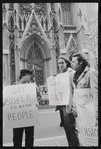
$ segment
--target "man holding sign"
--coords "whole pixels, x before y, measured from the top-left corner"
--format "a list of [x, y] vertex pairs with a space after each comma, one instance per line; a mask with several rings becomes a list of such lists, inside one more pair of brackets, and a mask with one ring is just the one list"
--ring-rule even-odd
[[69, 146], [79, 146], [79, 143], [76, 129], [75, 128], [75, 118], [72, 113], [71, 110], [72, 102], [72, 93], [71, 78], [73, 74], [73, 70], [70, 67], [70, 63], [66, 56], [61, 55], [58, 59], [58, 65], [60, 72], [61, 73], [54, 77], [52, 76], [47, 79], [48, 86], [49, 102], [50, 105], [58, 105], [56, 109], [56, 110], [59, 109], [61, 121], [60, 126], [63, 126], [66, 134], [67, 139]]
[[34, 125], [38, 125], [39, 124], [38, 109], [38, 105], [36, 97], [36, 84], [34, 83], [29, 83], [30, 78], [32, 74], [32, 72], [26, 69], [24, 69], [20, 71], [20, 73], [19, 82], [14, 85], [5, 87], [3, 90], [3, 94], [4, 112], [4, 125], [8, 128], [13, 128], [13, 139], [14, 147], [21, 147], [22, 143], [23, 132], [25, 129], [25, 146], [28, 147], [33, 147], [34, 137]]
[[71, 65], [74, 70], [76, 71], [73, 78], [74, 93], [73, 106], [73, 111], [77, 116], [77, 125], [79, 133], [79, 137], [81, 145], [82, 146], [98, 146], [98, 79], [97, 72], [89, 67], [89, 63], [88, 62], [82, 53], [78, 52], [80, 53], [73, 54], [72, 57], [72, 61]]

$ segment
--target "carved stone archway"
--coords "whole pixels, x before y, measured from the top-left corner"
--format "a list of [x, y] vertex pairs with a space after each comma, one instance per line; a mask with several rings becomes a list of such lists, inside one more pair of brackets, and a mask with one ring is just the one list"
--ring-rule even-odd
[[26, 39], [21, 49], [21, 55], [20, 59], [22, 64], [22, 68], [34, 69], [33, 70], [33, 76], [35, 77], [37, 85], [44, 85], [46, 84], [46, 80], [49, 75], [50, 70], [48, 69], [50, 69], [49, 64], [49, 60], [51, 59], [51, 55], [50, 50], [49, 50], [47, 45], [43, 39], [38, 35], [34, 33], [35, 34], [33, 34]]

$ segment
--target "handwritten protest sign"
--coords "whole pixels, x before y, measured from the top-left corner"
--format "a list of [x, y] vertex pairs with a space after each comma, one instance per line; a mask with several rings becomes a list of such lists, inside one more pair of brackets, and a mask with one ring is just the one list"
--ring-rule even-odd
[[79, 135], [80, 141], [83, 146], [98, 146], [98, 127], [96, 126], [95, 125], [96, 120], [95, 115], [95, 106], [93, 101], [94, 99], [93, 100], [93, 95], [91, 91], [91, 89], [75, 89], [74, 92], [74, 99], [76, 103], [78, 118], [77, 117], [78, 122], [77, 125], [79, 126], [77, 126], [79, 130]]
[[69, 103], [69, 94], [70, 90], [69, 85], [69, 73], [67, 72], [65, 73], [59, 74], [55, 77], [52, 76], [47, 79], [48, 91], [49, 101], [49, 105], [65, 105]]
[[4, 126], [8, 128], [14, 128], [30, 126], [38, 125], [39, 123], [39, 117], [38, 108], [36, 106], [37, 99], [36, 98], [36, 85], [33, 83], [29, 84], [22, 84], [18, 85], [6, 86], [3, 90], [3, 103], [4, 105], [3, 110], [4, 122]]

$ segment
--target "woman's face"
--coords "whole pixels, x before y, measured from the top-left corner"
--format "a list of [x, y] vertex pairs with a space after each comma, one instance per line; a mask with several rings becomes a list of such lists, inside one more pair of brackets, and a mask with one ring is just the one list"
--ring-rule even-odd
[[58, 62], [58, 66], [60, 71], [63, 72], [63, 70], [67, 68], [67, 64], [64, 59], [59, 59]]

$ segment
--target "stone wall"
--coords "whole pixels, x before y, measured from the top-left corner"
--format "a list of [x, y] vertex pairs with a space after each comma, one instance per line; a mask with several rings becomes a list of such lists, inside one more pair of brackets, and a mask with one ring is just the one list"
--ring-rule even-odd
[[92, 20], [90, 24], [90, 41], [91, 47], [92, 55], [94, 62], [94, 67], [97, 71], [98, 67], [98, 18], [97, 18], [93, 20]]

